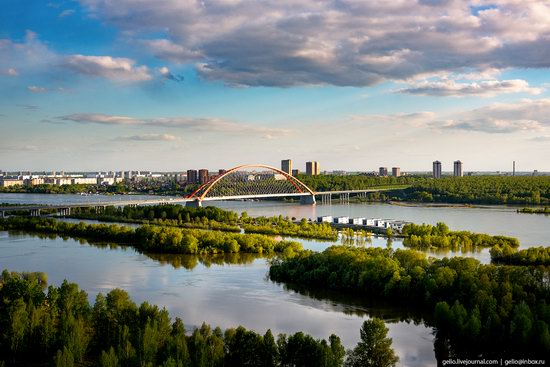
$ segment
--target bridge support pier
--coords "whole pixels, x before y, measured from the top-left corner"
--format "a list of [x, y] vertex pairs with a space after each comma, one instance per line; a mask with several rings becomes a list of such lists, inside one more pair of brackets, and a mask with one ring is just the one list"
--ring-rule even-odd
[[313, 195], [307, 195], [309, 196], [304, 196], [300, 197], [300, 204], [303, 205], [315, 205], [316, 203], [315, 196]]
[[185, 206], [188, 207], [193, 208], [197, 208], [202, 207], [202, 201], [198, 199], [195, 200], [186, 202]]
[[5, 216], [5, 212], [4, 211], [0, 211], [0, 218], [4, 218]]
[[58, 216], [62, 216], [64, 217], [70, 215], [71, 211], [71, 209], [69, 208], [61, 208], [59, 209], [58, 210]]
[[32, 217], [36, 217], [40, 216], [40, 209], [35, 209], [31, 210], [31, 213], [30, 213]]

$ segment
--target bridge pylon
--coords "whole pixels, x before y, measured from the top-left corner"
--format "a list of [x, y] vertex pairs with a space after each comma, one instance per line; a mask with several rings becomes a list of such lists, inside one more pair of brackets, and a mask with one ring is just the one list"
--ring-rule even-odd
[[185, 205], [187, 207], [193, 208], [197, 208], [202, 207], [202, 200], [198, 199], [196, 199], [192, 201], [187, 201]]
[[307, 196], [301, 196], [300, 199], [300, 204], [303, 205], [315, 205], [316, 203], [315, 196], [313, 195], [309, 195]]

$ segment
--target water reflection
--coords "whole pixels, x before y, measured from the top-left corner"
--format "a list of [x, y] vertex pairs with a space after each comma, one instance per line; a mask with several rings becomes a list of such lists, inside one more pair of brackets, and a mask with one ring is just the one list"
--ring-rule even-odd
[[167, 308], [174, 317], [181, 317], [189, 327], [198, 326], [204, 321], [223, 329], [240, 325], [261, 333], [270, 328], [274, 334], [282, 333], [291, 334], [301, 330], [317, 338], [326, 338], [332, 333], [338, 334], [347, 348], [354, 347], [359, 338], [359, 330], [364, 319], [370, 315], [379, 315], [388, 321], [389, 335], [393, 340], [393, 345], [404, 366], [418, 366], [435, 365], [432, 329], [421, 323], [416, 324], [415, 316], [393, 311], [386, 307], [370, 306], [367, 300], [356, 300], [319, 293], [310, 293], [278, 284], [267, 280], [268, 260], [253, 255], [243, 254], [205, 258], [182, 255], [156, 255], [139, 253], [134, 248], [105, 243], [89, 243], [84, 240], [65, 239], [50, 235], [28, 234], [0, 232], [0, 269], [8, 268], [15, 271], [42, 271], [48, 274], [50, 284], [59, 285], [65, 279], [78, 284], [88, 293], [91, 303], [99, 292], [106, 293], [116, 287], [125, 289], [137, 303], [146, 301]]
[[196, 255], [174, 254], [165, 254], [145, 253], [145, 255], [163, 265], [171, 265], [174, 269], [182, 268], [182, 267], [188, 270], [192, 270], [199, 264], [209, 268], [215, 265], [219, 266], [226, 265], [249, 265], [253, 264], [255, 260], [266, 257], [259, 254], [243, 253], [218, 254], [210, 255]]

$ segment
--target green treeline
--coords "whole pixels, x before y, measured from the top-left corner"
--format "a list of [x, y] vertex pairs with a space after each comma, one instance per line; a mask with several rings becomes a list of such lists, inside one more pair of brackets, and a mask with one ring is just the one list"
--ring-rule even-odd
[[[76, 285], [65, 281], [59, 287], [49, 286], [45, 292], [46, 283], [45, 275], [38, 273], [17, 274], [5, 270], [0, 279], [0, 365], [17, 366], [51, 363], [56, 367], [87, 366], [115, 367], [120, 366], [202, 367], [243, 366], [285, 366], [338, 367], [344, 364], [345, 351], [338, 336], [332, 335], [326, 340], [319, 340], [301, 332], [290, 335], [280, 334], [276, 339], [269, 329], [263, 336], [241, 326], [223, 331], [218, 327], [214, 329], [204, 323], [188, 333], [181, 319], [172, 320], [166, 310], [145, 302], [137, 306], [125, 291], [116, 288], [106, 295], [98, 294], [93, 305], [89, 304], [87, 294]], [[387, 330], [380, 320], [365, 322], [361, 332], [361, 341], [352, 353], [357, 358], [365, 358], [364, 353], [373, 359], [382, 356], [394, 356], [391, 347], [391, 339], [384, 337]], [[359, 366], [350, 362], [347, 366]]]
[[390, 177], [386, 177], [359, 175], [347, 175], [343, 176], [337, 175], [317, 175], [313, 176], [307, 175], [298, 175], [297, 178], [311, 189], [314, 191], [328, 191], [355, 190], [366, 189], [383, 186], [390, 186], [409, 185], [418, 182], [426, 181], [426, 178], [412, 176]]
[[288, 218], [285, 218], [281, 216], [275, 217], [255, 217], [253, 218], [242, 215], [241, 220], [243, 229], [248, 233], [259, 233], [273, 235], [293, 236], [298, 237], [323, 239], [336, 241], [338, 237], [338, 233], [336, 229], [331, 226], [330, 223], [319, 223], [309, 222], [303, 217], [299, 223], [295, 223]]
[[462, 203], [479, 204], [550, 204], [550, 176], [469, 176], [467, 177], [450, 177], [439, 179], [433, 179], [416, 182], [409, 188], [403, 191], [404, 195], [402, 199], [407, 200], [427, 202]]
[[135, 229], [126, 226], [101, 224], [71, 223], [59, 221], [49, 218], [10, 217], [5, 219], [0, 219], [0, 230], [24, 230], [70, 236], [96, 240], [101, 240], [132, 245], [138, 249], [143, 251], [163, 253], [204, 254], [247, 252], [252, 253], [264, 253], [279, 252], [289, 257], [302, 250], [302, 246], [299, 242], [285, 241], [278, 241], [271, 237], [257, 234], [240, 234], [227, 232], [144, 225]]
[[178, 226], [186, 228], [196, 228], [240, 232], [240, 228], [238, 225], [239, 217], [237, 213], [220, 209], [215, 207], [207, 207], [191, 208], [180, 205], [168, 204], [170, 205], [138, 206], [134, 207], [128, 206], [123, 207], [107, 206], [103, 212], [96, 213], [94, 208], [76, 208], [70, 217], [82, 219], [91, 219], [114, 222], [145, 223], [163, 225]]
[[432, 310], [434, 319], [430, 321], [436, 328], [438, 341], [449, 348], [448, 355], [468, 356], [547, 356], [550, 351], [550, 292], [548, 286], [549, 269], [543, 268], [512, 266], [482, 265], [476, 259], [456, 257], [441, 259], [428, 259], [419, 251], [333, 246], [320, 253], [305, 251], [292, 259], [274, 262], [270, 269], [271, 280], [341, 290], [366, 297], [374, 297], [401, 305], [405, 303]]
[[509, 246], [515, 248], [519, 247], [519, 241], [515, 238], [504, 236], [493, 236], [485, 234], [473, 233], [466, 231], [450, 231], [446, 224], [439, 222], [434, 226], [427, 224], [418, 225], [414, 224], [407, 224], [403, 227], [402, 234], [405, 237], [403, 241], [404, 246], [419, 249], [427, 249], [431, 248], [440, 249], [450, 249], [454, 251], [471, 251], [476, 248], [500, 246]]
[[251, 217], [244, 211], [239, 218], [237, 213], [213, 207], [190, 208], [180, 205], [165, 205], [130, 207], [119, 208], [112, 206], [106, 207], [102, 213], [95, 213], [95, 208], [83, 208], [76, 211], [71, 217], [83, 219], [94, 219], [104, 221], [126, 222], [176, 226], [186, 228], [195, 228], [239, 232], [241, 227], [248, 233], [253, 233], [323, 239], [336, 241], [338, 235], [337, 230], [327, 223], [315, 223], [302, 219], [300, 223], [294, 223], [291, 218], [281, 216], [267, 217]]
[[518, 251], [511, 247], [506, 245], [502, 246], [496, 246], [490, 250], [491, 260], [493, 263], [497, 263], [515, 265], [550, 265], [550, 247], [534, 247]]
[[550, 215], [550, 207], [538, 208], [529, 208], [525, 207], [527, 208], [522, 208], [517, 210], [518, 213], [535, 214], [541, 214]]
[[439, 179], [415, 176], [389, 177], [379, 177], [359, 175], [348, 175], [344, 176], [332, 175], [323, 175], [313, 176], [301, 175], [297, 177], [313, 190], [320, 191], [365, 189], [382, 186], [411, 185], [408, 187], [383, 193], [373, 193], [368, 195], [367, 200], [397, 200], [427, 202], [480, 204], [550, 204], [550, 176], [484, 176], [446, 177]]

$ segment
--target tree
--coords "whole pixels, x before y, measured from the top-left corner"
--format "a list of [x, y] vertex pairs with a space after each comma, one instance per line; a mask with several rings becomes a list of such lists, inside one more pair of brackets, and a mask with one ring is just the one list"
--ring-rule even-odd
[[395, 366], [399, 359], [395, 354], [391, 347], [392, 339], [387, 337], [388, 330], [383, 321], [377, 318], [364, 321], [360, 331], [361, 340], [353, 350], [348, 351], [348, 357], [345, 364], [346, 367], [386, 367]]

